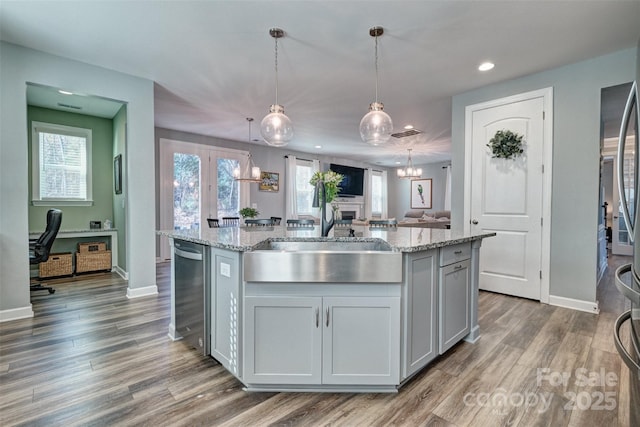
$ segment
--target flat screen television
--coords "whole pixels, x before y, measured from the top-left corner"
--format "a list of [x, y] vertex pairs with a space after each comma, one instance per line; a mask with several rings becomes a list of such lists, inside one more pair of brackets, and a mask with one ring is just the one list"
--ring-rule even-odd
[[335, 164], [331, 163], [329, 169], [344, 176], [339, 188], [338, 196], [341, 197], [363, 196], [364, 176], [364, 169], [355, 167]]

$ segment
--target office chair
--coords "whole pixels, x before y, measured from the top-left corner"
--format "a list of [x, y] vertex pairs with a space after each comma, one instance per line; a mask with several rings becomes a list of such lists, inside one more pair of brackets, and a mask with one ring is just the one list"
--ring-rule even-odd
[[[54, 241], [60, 228], [62, 217], [62, 211], [55, 209], [50, 209], [47, 213], [47, 224], [45, 230], [38, 239], [32, 240], [29, 241], [29, 257], [30, 265], [37, 264], [47, 261]], [[55, 293], [55, 289], [38, 284], [30, 285], [30, 291], [47, 290], [51, 294]]]

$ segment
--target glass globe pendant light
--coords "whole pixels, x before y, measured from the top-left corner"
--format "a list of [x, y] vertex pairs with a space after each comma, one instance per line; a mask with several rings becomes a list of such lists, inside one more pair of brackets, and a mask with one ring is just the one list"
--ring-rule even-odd
[[359, 127], [361, 138], [365, 142], [375, 146], [386, 143], [389, 139], [393, 130], [393, 124], [389, 115], [383, 111], [383, 104], [378, 101], [378, 36], [382, 35], [384, 31], [382, 27], [372, 27], [369, 31], [370, 36], [375, 37], [375, 70], [376, 74], [375, 97], [375, 102], [370, 104], [369, 111], [362, 119]]
[[[247, 161], [243, 172], [240, 165], [233, 170], [233, 174], [234, 180], [243, 182], [256, 183], [261, 182], [261, 172], [260, 168], [255, 165], [252, 159], [251, 153], [249, 152]], [[251, 125], [254, 118], [246, 118], [249, 124], [249, 142], [251, 142]]]
[[284, 36], [284, 30], [277, 28], [270, 28], [269, 33], [275, 40], [275, 67], [276, 97], [275, 104], [271, 105], [269, 109], [269, 113], [262, 120], [260, 129], [262, 137], [267, 144], [276, 147], [281, 147], [286, 146], [293, 136], [293, 126], [291, 121], [284, 113], [284, 107], [278, 104], [278, 62], [277, 58], [278, 52], [278, 39]]

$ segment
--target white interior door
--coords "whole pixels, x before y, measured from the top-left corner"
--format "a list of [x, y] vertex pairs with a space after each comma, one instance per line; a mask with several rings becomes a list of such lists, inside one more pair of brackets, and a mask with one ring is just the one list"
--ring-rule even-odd
[[[485, 108], [471, 109], [471, 123], [467, 122], [467, 126], [471, 126], [471, 136], [470, 231], [496, 232], [496, 236], [483, 241], [480, 253], [479, 284], [480, 289], [533, 299], [541, 300], [543, 229], [543, 177], [544, 141], [545, 134], [544, 123], [545, 98], [541, 95], [520, 100], [507, 99], [501, 104], [498, 100]], [[493, 158], [488, 143], [498, 130], [509, 130], [523, 136], [524, 153], [514, 159], [503, 159]]]

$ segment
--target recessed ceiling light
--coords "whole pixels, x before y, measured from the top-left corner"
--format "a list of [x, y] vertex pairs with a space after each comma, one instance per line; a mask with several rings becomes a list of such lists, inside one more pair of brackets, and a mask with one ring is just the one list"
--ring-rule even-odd
[[409, 124], [407, 125], [405, 125], [404, 128], [405, 130], [409, 130], [414, 128], [414, 126]]
[[65, 95], [73, 95], [73, 93], [68, 91], [62, 90], [58, 90], [59, 93]]
[[395, 164], [398, 165], [402, 163], [400, 161], [396, 161]]
[[316, 150], [317, 149], [321, 149], [323, 147], [320, 145], [315, 145]]
[[487, 71], [493, 69], [495, 66], [495, 64], [491, 62], [483, 62], [478, 68], [479, 71]]

